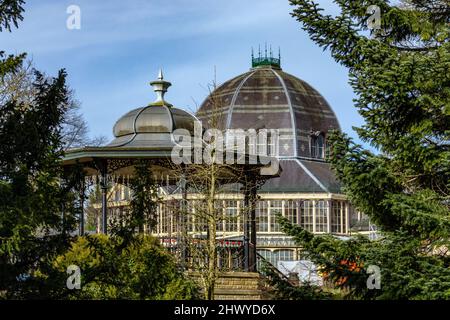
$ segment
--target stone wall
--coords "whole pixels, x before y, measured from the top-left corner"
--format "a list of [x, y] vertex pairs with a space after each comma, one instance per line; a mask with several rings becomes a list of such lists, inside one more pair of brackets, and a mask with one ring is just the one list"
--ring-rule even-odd
[[[263, 293], [261, 289], [262, 279], [259, 273], [239, 272], [227, 272], [221, 273], [216, 281], [215, 292], [215, 300], [261, 300]], [[193, 277], [197, 281], [201, 281], [200, 277], [198, 273], [189, 273], [189, 276]]]

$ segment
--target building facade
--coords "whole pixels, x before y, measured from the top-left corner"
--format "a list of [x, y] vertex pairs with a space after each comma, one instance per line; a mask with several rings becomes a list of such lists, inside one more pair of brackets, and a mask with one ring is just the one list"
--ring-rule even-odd
[[[220, 85], [206, 98], [196, 115], [204, 128], [215, 128], [223, 131], [240, 129], [247, 130], [277, 130], [278, 138], [276, 142], [269, 137], [263, 151], [278, 158], [281, 169], [280, 175], [267, 181], [259, 190], [256, 210], [257, 252], [276, 267], [278, 261], [294, 261], [302, 259], [301, 248], [297, 247], [291, 238], [282, 233], [276, 219], [278, 213], [293, 222], [316, 234], [323, 234], [327, 233], [345, 237], [354, 232], [370, 232], [370, 224], [365, 216], [353, 208], [344, 194], [329, 165], [325, 160], [327, 149], [327, 138], [330, 130], [340, 130], [339, 122], [333, 110], [319, 92], [304, 81], [281, 70], [280, 58], [260, 54], [258, 58], [252, 57], [252, 69]], [[179, 205], [182, 195], [179, 187], [167, 185], [161, 188], [161, 202], [158, 206], [158, 218], [156, 229], [151, 231], [168, 247], [176, 246], [180, 238], [180, 225], [194, 238], [206, 237], [205, 223], [195, 213], [199, 196], [192, 191], [187, 194], [187, 214], [180, 215]], [[224, 249], [223, 263], [233, 263], [230, 257], [241, 249], [244, 229], [244, 200], [238, 186], [230, 185], [227, 191], [222, 192], [217, 202], [219, 215], [223, 217], [217, 225], [217, 245]], [[130, 192], [122, 183], [111, 190], [109, 207], [114, 216], [126, 213]], [[256, 145], [254, 150], [258, 153], [261, 146]]]

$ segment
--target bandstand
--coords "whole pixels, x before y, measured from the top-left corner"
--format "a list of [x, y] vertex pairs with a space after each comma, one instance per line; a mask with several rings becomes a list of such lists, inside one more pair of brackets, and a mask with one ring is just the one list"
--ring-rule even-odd
[[[188, 163], [175, 167], [172, 158], [172, 152], [179, 138], [174, 137], [175, 130], [182, 129], [188, 138], [194, 134], [194, 126], [200, 121], [194, 116], [173, 106], [165, 100], [165, 94], [171, 83], [164, 80], [161, 70], [157, 80], [150, 83], [153, 87], [157, 96], [156, 101], [144, 107], [131, 110], [119, 119], [116, 123], [113, 130], [115, 139], [106, 146], [81, 148], [70, 150], [66, 153], [62, 164], [66, 168], [77, 166], [82, 167], [84, 180], [100, 185], [101, 191], [101, 232], [108, 235], [109, 216], [114, 213], [118, 202], [111, 201], [109, 196], [117, 191], [128, 192], [126, 198], [127, 204], [131, 197], [128, 185], [134, 177], [136, 165], [144, 163], [148, 166], [162, 193], [176, 189], [178, 192], [172, 192], [173, 197], [166, 199], [158, 208], [160, 217], [163, 206], [167, 209], [175, 202], [177, 207], [188, 206], [189, 181], [190, 167]], [[270, 176], [260, 174], [268, 165], [249, 161], [242, 161], [231, 166], [224, 166], [220, 173], [219, 179], [224, 184], [228, 184], [232, 181], [242, 195], [243, 202], [247, 208], [243, 222], [243, 231], [241, 239], [231, 242], [218, 240], [217, 247], [239, 248], [242, 253], [242, 267], [247, 271], [255, 271], [256, 265], [256, 219], [255, 214], [256, 202], [251, 199], [256, 199], [257, 188]], [[182, 216], [178, 215], [176, 221], [172, 221], [177, 225], [175, 236], [158, 234], [157, 230], [146, 230], [156, 235], [160, 239], [163, 246], [180, 251], [182, 259], [185, 249], [180, 235], [186, 232], [188, 216]], [[85, 216], [83, 211], [79, 217], [80, 235], [85, 234]], [[235, 153], [234, 157], [248, 159], [247, 155]], [[279, 172], [274, 172], [272, 176], [277, 176]], [[182, 212], [188, 212], [186, 207]], [[157, 226], [159, 231], [162, 226]]]

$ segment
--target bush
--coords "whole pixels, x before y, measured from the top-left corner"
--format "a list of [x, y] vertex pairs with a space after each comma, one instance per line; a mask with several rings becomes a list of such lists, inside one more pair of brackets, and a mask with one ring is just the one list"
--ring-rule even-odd
[[55, 267], [61, 272], [66, 272], [68, 266], [75, 265], [79, 267], [81, 272], [81, 290], [66, 290], [67, 298], [72, 299], [150, 299], [155, 300], [166, 299], [194, 299], [198, 297], [198, 291], [193, 282], [187, 279], [177, 268], [174, 258], [160, 246], [155, 238], [148, 236], [140, 236], [129, 243], [124, 243], [119, 237], [110, 237], [103, 235], [93, 235], [95, 236], [78, 237], [69, 251], [55, 260]]

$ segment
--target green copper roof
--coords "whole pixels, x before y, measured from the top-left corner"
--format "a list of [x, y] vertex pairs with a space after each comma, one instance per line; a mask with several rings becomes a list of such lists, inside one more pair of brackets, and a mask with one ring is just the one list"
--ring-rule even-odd
[[259, 47], [258, 53], [258, 57], [255, 57], [252, 48], [252, 68], [254, 68], [262, 66], [269, 66], [281, 69], [281, 57], [280, 50], [279, 48], [278, 58], [273, 57], [272, 47], [269, 48], [269, 53], [268, 51], [267, 44], [265, 47], [265, 52], [263, 56], [261, 50]]

